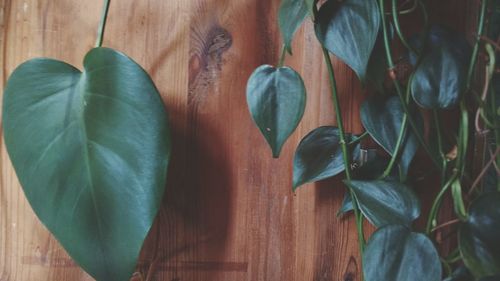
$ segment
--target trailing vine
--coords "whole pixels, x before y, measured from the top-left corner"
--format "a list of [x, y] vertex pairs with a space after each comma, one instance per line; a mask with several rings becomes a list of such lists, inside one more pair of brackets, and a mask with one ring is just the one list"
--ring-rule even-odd
[[[340, 213], [345, 215], [352, 210], [357, 227], [359, 248], [361, 253], [363, 278], [368, 281], [393, 280], [417, 281], [500, 280], [500, 167], [500, 76], [496, 56], [500, 50], [500, 2], [481, 0], [477, 27], [471, 47], [465, 36], [448, 28], [432, 24], [429, 19], [425, 1], [369, 0], [319, 1], [309, 0], [282, 0], [278, 16], [278, 23], [284, 39], [283, 50], [277, 68], [267, 65], [257, 68], [248, 81], [247, 100], [252, 117], [272, 149], [274, 157], [279, 157], [282, 146], [297, 127], [304, 113], [306, 96], [306, 90], [300, 74], [285, 65], [285, 55], [292, 55], [292, 40], [297, 29], [308, 19], [313, 21], [316, 36], [324, 53], [337, 125], [317, 128], [304, 137], [296, 149], [293, 165], [293, 191], [305, 184], [342, 174], [348, 190]], [[374, 94], [363, 103], [360, 114], [365, 133], [357, 136], [348, 133], [344, 128], [334, 69], [331, 59], [332, 54], [346, 64], [355, 72], [361, 83], [371, 88]], [[430, 170], [439, 173], [441, 180], [423, 229], [414, 225], [414, 221], [421, 216], [420, 202], [414, 190], [419, 188], [419, 183], [412, 178], [412, 162], [418, 148], [422, 148], [431, 163]], [[401, 28], [400, 17], [410, 13], [422, 14], [421, 33], [410, 34]], [[411, 73], [405, 77], [397, 72], [393, 46], [399, 43], [406, 51], [406, 57], [411, 65]], [[451, 227], [459, 245], [448, 253], [442, 250], [436, 236], [443, 228]], [[360, 145], [361, 140], [369, 136], [387, 152], [388, 157], [374, 156], [366, 159], [366, 152]], [[444, 222], [439, 216], [445, 196], [451, 196], [456, 217]], [[450, 115], [449, 108], [457, 111], [457, 117], [446, 122], [457, 121], [458, 130], [454, 131], [443, 124], [443, 115]], [[377, 228], [374, 234], [365, 242], [363, 223], [365, 218]], [[479, 94], [474, 87], [479, 75], [484, 76], [484, 84]], [[478, 172], [472, 173], [470, 158], [481, 164]], [[472, 149], [482, 137], [485, 141], [484, 150]], [[425, 124], [422, 112], [429, 115], [429, 124]], [[430, 128], [430, 138], [424, 134], [424, 128]], [[475, 120], [470, 118], [475, 111]]]

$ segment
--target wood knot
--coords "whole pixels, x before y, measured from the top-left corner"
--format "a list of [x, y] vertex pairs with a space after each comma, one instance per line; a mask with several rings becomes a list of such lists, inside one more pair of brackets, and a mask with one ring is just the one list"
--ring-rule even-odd
[[209, 87], [217, 80], [224, 64], [223, 56], [232, 45], [233, 40], [231, 34], [224, 28], [218, 24], [204, 25], [196, 25], [203, 28], [193, 29], [191, 40], [191, 46], [189, 68], [189, 92], [191, 101], [198, 99], [208, 92]]

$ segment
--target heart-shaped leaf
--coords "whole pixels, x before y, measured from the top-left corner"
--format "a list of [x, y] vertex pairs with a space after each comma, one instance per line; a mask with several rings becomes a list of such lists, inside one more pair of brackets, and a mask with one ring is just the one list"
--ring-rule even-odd
[[[397, 142], [401, 129], [404, 112], [400, 101], [398, 97], [393, 96], [386, 100], [371, 98], [364, 102], [361, 109], [361, 116], [362, 124], [376, 142], [382, 146], [391, 156], [395, 151]], [[407, 126], [405, 141], [400, 153], [400, 166], [405, 176], [418, 148], [418, 142], [410, 126]], [[420, 114], [416, 111], [413, 116], [422, 131], [423, 125]]]
[[[439, 26], [434, 26], [429, 33], [429, 49], [421, 63], [417, 68], [411, 84], [412, 95], [417, 104], [422, 107], [431, 109], [444, 108], [450, 108], [457, 104], [460, 94], [464, 91], [470, 54], [470, 49], [466, 39], [462, 36]], [[419, 49], [422, 43], [418, 40], [414, 40], [413, 44]], [[412, 60], [415, 64], [415, 55]]]
[[296, 128], [302, 117], [305, 109], [306, 99], [306, 92], [304, 84], [299, 74], [292, 69], [287, 67], [275, 68], [268, 65], [264, 65], [257, 68], [251, 76], [248, 82], [247, 89], [247, 101], [252, 117], [271, 148], [273, 153], [273, 157], [279, 157], [283, 145]]
[[419, 217], [420, 213], [420, 204], [418, 199], [412, 190], [405, 185], [395, 181], [385, 181], [381, 180], [371, 181], [352, 180], [350, 181], [345, 181], [346, 183], [354, 193], [357, 202], [363, 214], [371, 223], [377, 227], [381, 227], [385, 225], [394, 224], [398, 224], [410, 226], [413, 221]]
[[5, 141], [7, 149], [27, 198], [36, 214], [78, 264], [97, 280], [104, 281], [116, 280], [120, 281], [129, 280], [136, 264], [140, 249], [161, 204], [170, 152], [170, 140], [166, 112], [157, 90], [147, 73], [131, 59], [116, 51], [105, 48], [94, 48], [85, 56], [83, 73], [69, 64], [51, 59], [34, 59], [24, 63], [16, 69], [8, 81], [3, 100], [3, 116]]
[[[312, 131], [302, 139], [297, 148], [295, 154], [293, 168], [293, 187], [294, 191], [298, 187], [306, 183], [318, 181], [337, 175], [345, 170], [342, 151], [341, 149], [339, 132], [338, 128], [330, 126], [323, 126]], [[359, 154], [359, 146], [353, 151], [353, 158], [356, 159]], [[351, 136], [346, 136], [349, 140]]]
[[399, 225], [390, 225], [381, 228], [374, 233], [367, 244], [363, 257], [363, 270], [366, 281], [377, 281], [381, 280], [388, 281], [437, 281], [441, 280], [442, 271], [439, 256], [433, 244], [425, 235], [417, 233], [411, 232], [407, 227]]
[[500, 274], [500, 192], [491, 192], [483, 194], [479, 197], [471, 204], [467, 221], [460, 227], [459, 236], [459, 246], [464, 263], [473, 274], [477, 278]]
[[327, 49], [344, 62], [355, 71], [361, 81], [365, 81], [368, 63], [380, 29], [380, 14], [378, 6], [375, 0], [346, 0], [339, 5], [338, 1], [328, 1], [321, 7], [317, 16], [315, 28], [317, 36], [320, 41]]
[[309, 11], [307, 3], [303, 0], [282, 0], [279, 11], [278, 21], [281, 32], [283, 37], [286, 50], [291, 54], [292, 52], [291, 47], [291, 43], [294, 35], [297, 30], [303, 22], [307, 15]]

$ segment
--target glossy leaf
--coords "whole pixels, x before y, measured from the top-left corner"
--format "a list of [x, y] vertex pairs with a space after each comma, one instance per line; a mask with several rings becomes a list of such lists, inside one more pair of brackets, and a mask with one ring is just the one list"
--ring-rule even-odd
[[[463, 36], [439, 26], [433, 26], [429, 34], [429, 49], [421, 63], [416, 69], [414, 78], [411, 85], [412, 94], [415, 101], [422, 107], [430, 109], [445, 108], [450, 108], [457, 104], [460, 94], [464, 91], [470, 54], [470, 48], [467, 42]], [[416, 39], [414, 44], [420, 49], [421, 43]], [[414, 55], [412, 61], [415, 63]]]
[[500, 192], [490, 192], [482, 195], [471, 204], [467, 221], [460, 227], [459, 236], [459, 246], [465, 264], [475, 277], [480, 278], [500, 274]]
[[378, 6], [375, 0], [346, 0], [340, 4], [336, 1], [327, 1], [320, 9], [316, 21], [316, 33], [319, 40], [327, 49], [353, 69], [356, 73], [361, 81], [365, 81], [368, 63], [380, 29], [380, 15]]
[[308, 6], [305, 0], [282, 0], [279, 11], [278, 21], [281, 32], [283, 37], [286, 50], [291, 54], [292, 52], [291, 47], [291, 43], [294, 35], [297, 30], [303, 22], [308, 14]]
[[337, 217], [340, 217], [344, 215], [353, 210], [353, 203], [352, 198], [349, 192], [346, 192], [344, 196], [344, 197], [341, 208], [339, 209], [337, 213]]
[[83, 73], [69, 64], [51, 59], [34, 59], [24, 63], [16, 69], [8, 81], [3, 102], [4, 135], [7, 149], [27, 198], [36, 214], [79, 265], [98, 281], [129, 280], [135, 268], [140, 249], [161, 204], [170, 152], [170, 140], [166, 112], [158, 92], [147, 73], [131, 59], [116, 51], [105, 48], [94, 48], [85, 56]]
[[420, 214], [420, 204], [418, 199], [412, 190], [405, 185], [395, 181], [385, 181], [381, 180], [371, 181], [352, 180], [345, 182], [354, 193], [357, 202], [363, 214], [371, 223], [377, 227], [381, 227], [385, 225], [398, 224], [409, 226]]
[[425, 235], [412, 232], [404, 226], [396, 225], [390, 225], [381, 228], [374, 233], [368, 242], [363, 257], [363, 270], [366, 281], [377, 281], [381, 280], [390, 281], [397, 281], [401, 280], [410, 281], [437, 281], [441, 280], [442, 271], [438, 254], [432, 242]]
[[[324, 126], [314, 130], [304, 137], [297, 147], [295, 154], [293, 168], [293, 186], [294, 190], [301, 185], [311, 182], [322, 180], [337, 175], [345, 170], [340, 142], [339, 132], [336, 127]], [[354, 152], [354, 159], [359, 153], [359, 146]]]
[[[388, 153], [392, 155], [395, 149], [400, 132], [404, 113], [401, 103], [398, 97], [393, 96], [384, 101], [379, 98], [375, 99], [369, 99], [363, 103], [361, 110], [361, 118], [363, 125], [375, 141], [383, 147]], [[407, 126], [405, 141], [400, 153], [400, 165], [403, 173], [406, 174], [418, 148], [418, 141], [411, 129], [411, 126]], [[424, 130], [420, 114], [416, 111], [413, 117], [421, 127], [420, 130]]]
[[299, 74], [292, 69], [287, 67], [275, 68], [268, 65], [263, 65], [256, 69], [249, 79], [247, 87], [247, 101], [252, 117], [271, 148], [273, 153], [273, 157], [278, 157], [281, 151], [283, 145], [296, 128], [302, 117], [305, 109], [306, 99], [306, 92], [304, 84]]

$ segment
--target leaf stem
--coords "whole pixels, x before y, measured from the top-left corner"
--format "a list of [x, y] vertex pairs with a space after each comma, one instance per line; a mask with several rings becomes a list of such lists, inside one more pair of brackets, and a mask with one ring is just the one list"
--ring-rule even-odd
[[278, 68], [279, 68], [283, 67], [286, 56], [286, 46], [287, 45], [283, 44], [279, 60], [278, 64]]
[[488, 4], [488, 0], [481, 0], [481, 8], [478, 26], [478, 30], [477, 32], [473, 50], [469, 66], [467, 79], [466, 84], [466, 92], [470, 92], [473, 77], [479, 51], [479, 48], [480, 42], [484, 32], [484, 26], [486, 10]]
[[354, 145], [360, 142], [364, 139], [369, 136], [369, 135], [368, 131], [366, 131], [359, 136], [353, 140], [348, 143], [347, 145], [350, 146]]
[[[331, 88], [332, 101], [333, 103], [337, 121], [337, 125], [339, 129], [339, 133], [340, 143], [342, 151], [345, 169], [346, 178], [349, 182], [352, 178], [350, 168], [349, 153], [346, 141], [345, 133], [343, 123], [336, 82], [333, 65], [327, 49], [322, 46], [323, 53], [325, 62], [327, 66]], [[353, 204], [353, 208], [356, 221], [358, 236], [359, 245], [361, 256], [364, 252], [365, 242], [363, 227], [363, 220], [362, 215], [360, 212], [359, 207], [355, 199], [355, 194], [350, 190], [351, 195]]]
[[[403, 45], [409, 50], [413, 53], [418, 54], [418, 53], [408, 42], [402, 32], [401, 29], [399, 22], [399, 16], [397, 4], [397, 0], [392, 0], [392, 14], [394, 26], [397, 34]], [[419, 0], [415, 0], [415, 9], [418, 4]]]
[[426, 226], [426, 233], [428, 236], [431, 232], [433, 227], [436, 226], [436, 218], [443, 198], [446, 192], [454, 181], [455, 181], [458, 176], [458, 174], [456, 170], [453, 175], [451, 177], [444, 185], [434, 200], [430, 211]]
[[101, 47], [103, 41], [105, 28], [108, 14], [110, 5], [110, 0], [104, 0], [104, 7], [102, 13], [101, 20], [98, 28], [97, 35], [97, 39], [95, 45], [95, 47]]

